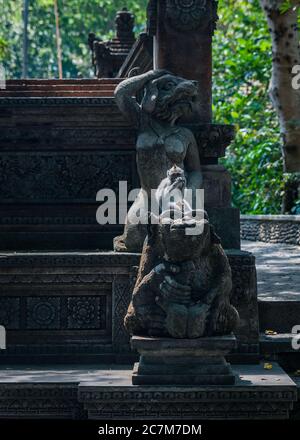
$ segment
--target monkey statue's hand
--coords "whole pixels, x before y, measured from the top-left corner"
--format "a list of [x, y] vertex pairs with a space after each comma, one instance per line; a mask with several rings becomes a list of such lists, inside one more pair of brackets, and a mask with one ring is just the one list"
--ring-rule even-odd
[[156, 303], [167, 313], [168, 309], [171, 304], [176, 304], [186, 306], [190, 305], [191, 299], [191, 287], [189, 286], [178, 283], [174, 278], [169, 275], [165, 275], [163, 282], [160, 285], [160, 294], [156, 298]]

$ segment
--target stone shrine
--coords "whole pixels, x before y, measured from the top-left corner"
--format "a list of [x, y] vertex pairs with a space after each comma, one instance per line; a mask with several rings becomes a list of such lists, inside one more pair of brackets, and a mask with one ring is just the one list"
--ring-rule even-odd
[[133, 30], [134, 24], [134, 16], [125, 7], [117, 13], [115, 21], [116, 27], [116, 36], [112, 40], [104, 41], [93, 33], [89, 33], [88, 42], [92, 55], [92, 63], [94, 68], [95, 76], [98, 78], [113, 78], [118, 76], [118, 72], [125, 60], [135, 42], [135, 38]]

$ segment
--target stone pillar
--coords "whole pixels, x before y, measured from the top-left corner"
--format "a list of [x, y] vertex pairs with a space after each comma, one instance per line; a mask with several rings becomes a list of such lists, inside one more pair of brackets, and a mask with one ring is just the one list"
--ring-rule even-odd
[[213, 0], [159, 0], [150, 2], [152, 5], [152, 17], [156, 15], [156, 19], [152, 18], [152, 28], [154, 35], [155, 46], [154, 55], [154, 66], [158, 69], [166, 69], [179, 76], [199, 82], [199, 100], [195, 108], [195, 113], [193, 121], [204, 123], [210, 123], [212, 119], [212, 38], [217, 19], [217, 2]]
[[198, 146], [204, 181], [205, 197], [205, 205], [211, 220], [221, 238], [224, 248], [240, 249], [240, 236], [239, 211], [231, 207], [231, 180], [230, 175], [226, 169], [218, 164], [219, 158], [224, 157], [226, 148], [234, 138], [234, 127], [216, 124], [212, 122], [212, 39], [218, 18], [217, 11], [217, 1], [213, 0], [150, 0], [148, 6], [148, 34], [154, 37], [154, 69], [166, 69], [179, 76], [199, 82], [199, 93], [193, 117], [186, 121], [181, 121], [194, 133]]

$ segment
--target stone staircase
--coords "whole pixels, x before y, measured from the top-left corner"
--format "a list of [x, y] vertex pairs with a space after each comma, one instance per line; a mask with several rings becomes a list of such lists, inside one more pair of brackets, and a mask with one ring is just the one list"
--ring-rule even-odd
[[124, 180], [128, 181], [128, 190], [138, 186], [138, 181], [135, 163], [135, 133], [121, 115], [114, 101], [113, 92], [120, 80], [102, 80], [44, 80], [8, 81], [6, 89], [0, 93], [0, 199], [0, 250], [24, 250], [28, 249], [43, 250], [101, 249], [111, 249], [113, 237], [121, 231], [122, 227], [109, 225], [101, 226], [96, 223], [96, 195], [100, 188], [110, 188], [118, 192], [119, 181]]

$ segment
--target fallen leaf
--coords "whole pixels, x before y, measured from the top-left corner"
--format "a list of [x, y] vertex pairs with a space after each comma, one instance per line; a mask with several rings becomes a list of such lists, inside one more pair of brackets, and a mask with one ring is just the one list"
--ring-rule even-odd
[[265, 363], [264, 365], [264, 369], [269, 370], [271, 370], [273, 367], [273, 365], [269, 363]]
[[277, 335], [278, 333], [276, 331], [270, 330], [266, 330], [265, 333], [267, 335]]

